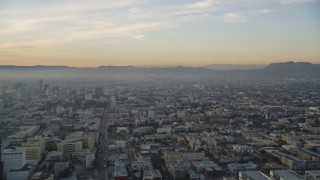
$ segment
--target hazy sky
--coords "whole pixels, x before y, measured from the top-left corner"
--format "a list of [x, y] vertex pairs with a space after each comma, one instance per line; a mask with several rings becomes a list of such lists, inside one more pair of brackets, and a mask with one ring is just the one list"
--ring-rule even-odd
[[320, 0], [314, 0], [0, 0], [0, 64], [31, 65], [59, 65], [82, 66], [117, 65], [135, 65], [139, 66], [158, 65], [175, 65], [198, 66], [209, 64], [264, 64], [272, 62], [289, 61], [309, 61], [320, 64]]

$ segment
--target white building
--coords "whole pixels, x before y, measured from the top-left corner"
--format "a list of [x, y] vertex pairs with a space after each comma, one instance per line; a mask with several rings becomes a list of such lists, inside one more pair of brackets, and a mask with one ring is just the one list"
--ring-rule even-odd
[[125, 179], [126, 178], [127, 180], [128, 173], [127, 175], [127, 171], [123, 163], [119, 162], [115, 162], [115, 171], [114, 173], [115, 179], [123, 179], [121, 178]]
[[122, 149], [126, 148], [126, 141], [116, 141], [116, 147], [117, 149], [122, 148]]
[[161, 127], [163, 128], [158, 128], [157, 131], [157, 133], [162, 134], [162, 133], [171, 134], [172, 128], [170, 127]]
[[11, 139], [20, 139], [34, 135], [34, 134], [40, 130], [40, 125], [37, 125], [33, 126], [21, 126], [19, 127], [19, 131], [18, 131], [13, 135], [8, 137]]
[[273, 180], [270, 178], [266, 175], [260, 171], [242, 171], [244, 172], [239, 172], [239, 180]]
[[6, 173], [11, 169], [19, 169], [23, 167], [26, 163], [26, 156], [25, 151], [21, 150], [7, 149], [3, 149], [1, 155], [1, 156], [3, 163], [3, 170], [5, 177], [6, 175]]
[[117, 133], [121, 133], [128, 134], [129, 132], [129, 128], [127, 127], [117, 127], [116, 132]]
[[92, 101], [93, 97], [92, 99], [92, 94], [86, 94], [85, 97], [85, 101]]
[[28, 176], [30, 175], [29, 170], [11, 170], [7, 172], [7, 180], [28, 180]]
[[236, 144], [238, 145], [233, 145], [233, 150], [234, 150], [240, 153], [246, 152], [251, 153], [254, 151], [252, 147], [250, 146], [244, 145], [240, 145]]
[[57, 105], [56, 108], [56, 112], [57, 114], [61, 114], [65, 112], [66, 111], [64, 107], [62, 106], [64, 105]]
[[88, 153], [86, 155], [86, 168], [91, 168], [92, 166], [92, 162], [93, 162], [95, 158], [95, 154], [92, 152]]

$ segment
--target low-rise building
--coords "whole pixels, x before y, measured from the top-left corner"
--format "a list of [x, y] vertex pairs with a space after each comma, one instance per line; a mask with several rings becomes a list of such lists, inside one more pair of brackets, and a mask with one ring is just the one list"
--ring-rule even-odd
[[242, 163], [244, 164], [238, 163], [231, 163], [227, 165], [227, 168], [230, 173], [235, 176], [238, 176], [240, 171], [253, 171], [257, 170], [257, 165], [253, 163]]
[[307, 160], [318, 161], [320, 161], [320, 154], [306, 149], [300, 148], [297, 153], [298, 155], [298, 156], [302, 157]]
[[37, 136], [33, 138], [29, 138], [28, 137], [27, 142], [23, 142], [20, 147], [15, 147], [18, 149], [24, 150], [26, 154], [26, 159], [27, 163], [37, 163], [41, 158], [43, 151], [44, 153], [45, 147], [45, 143], [44, 138], [41, 137], [41, 136]]
[[76, 152], [82, 150], [82, 141], [76, 140], [75, 141], [71, 140], [63, 140], [65, 141], [61, 141], [57, 143], [57, 150], [63, 152], [67, 153], [67, 154]]
[[115, 162], [115, 173], [114, 171], [115, 180], [128, 180], [128, 176], [127, 171], [123, 163], [119, 162]]
[[251, 153], [254, 151], [252, 147], [247, 145], [240, 145], [236, 144], [238, 145], [233, 145], [233, 150], [238, 151], [236, 152], [242, 153], [246, 152]]
[[270, 177], [274, 180], [304, 180], [304, 178], [292, 171], [284, 170], [274, 170], [270, 171]]
[[319, 180], [320, 178], [320, 170], [313, 170], [311, 171], [305, 171], [305, 174], [306, 180]]
[[270, 178], [266, 175], [260, 171], [241, 171], [243, 172], [239, 172], [239, 180], [273, 180]]

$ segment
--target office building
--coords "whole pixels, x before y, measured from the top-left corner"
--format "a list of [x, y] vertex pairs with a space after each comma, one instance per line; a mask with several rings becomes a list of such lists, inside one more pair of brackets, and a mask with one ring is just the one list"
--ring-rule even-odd
[[5, 177], [7, 172], [12, 169], [19, 169], [23, 167], [26, 163], [26, 154], [24, 150], [8, 149], [3, 149], [1, 153], [1, 158], [3, 161], [4, 168], [3, 166], [4, 174]]

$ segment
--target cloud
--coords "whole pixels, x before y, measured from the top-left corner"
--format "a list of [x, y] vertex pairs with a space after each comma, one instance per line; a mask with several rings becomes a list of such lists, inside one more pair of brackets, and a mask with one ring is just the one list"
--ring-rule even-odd
[[34, 30], [38, 28], [40, 26], [38, 25], [44, 23], [61, 22], [68, 21], [72, 20], [72, 18], [67, 16], [49, 16], [45, 17], [42, 17], [28, 18], [17, 20], [9, 20], [8, 19], [7, 24], [9, 24], [9, 27], [4, 29], [0, 30], [0, 34], [3, 33], [7, 33], [9, 34], [23, 32]]
[[153, 31], [161, 29], [171, 28], [174, 27], [174, 24], [163, 22], [151, 22], [149, 23], [140, 23], [125, 25], [113, 25], [109, 29], [101, 28], [95, 28], [87, 29], [89, 28], [77, 29], [68, 29], [63, 33], [53, 34], [50, 36], [44, 35], [29, 41], [23, 41], [4, 43], [0, 44], [0, 49], [15, 50], [25, 50], [33, 48], [44, 48], [51, 47], [68, 42], [87, 40], [96, 39], [113, 38], [118, 37], [124, 37], [133, 38], [139, 40], [144, 40], [145, 37], [141, 33], [149, 31]]
[[188, 8], [191, 9], [203, 9], [211, 7], [213, 4], [213, 0], [204, 0], [206, 1], [202, 1], [189, 5]]
[[259, 11], [260, 14], [264, 14], [269, 13], [275, 10], [265, 9], [263, 9]]
[[301, 3], [306, 2], [316, 1], [314, 0], [281, 0], [280, 2], [284, 4]]
[[145, 36], [141, 34], [139, 34], [132, 37], [135, 39], [140, 40], [144, 40], [145, 38]]
[[209, 13], [205, 13], [203, 14], [193, 14], [185, 16], [184, 19], [186, 21], [197, 21], [195, 20], [206, 18], [210, 16], [210, 14]]
[[137, 14], [142, 12], [143, 11], [139, 8], [131, 8], [127, 11], [132, 14]]
[[[45, 47], [52, 46], [66, 42], [75, 41], [110, 38], [110, 42], [114, 37], [129, 38], [140, 40], [146, 39], [143, 34], [148, 31], [156, 31], [176, 27], [184, 23], [190, 23], [205, 19], [214, 21], [213, 17], [218, 17], [225, 22], [246, 22], [252, 17], [271, 12], [267, 9], [257, 10], [256, 4], [264, 4], [270, 0], [261, 0], [257, 1], [251, 0], [198, 0], [194, 3], [190, 3], [183, 1], [172, 4], [163, 3], [147, 0], [122, 0], [118, 1], [108, 0], [91, 0], [93, 1], [82, 0], [70, 1], [61, 0], [51, 1], [49, 5], [45, 3], [32, 4], [28, 7], [22, 8], [9, 8], [0, 10], [0, 36], [5, 37], [1, 42], [2, 46], [17, 48], [22, 47]], [[276, 2], [285, 3], [304, 2], [312, 0], [280, 0]], [[254, 5], [247, 5], [254, 2]]]
[[234, 12], [228, 12], [230, 13], [225, 13], [222, 18], [225, 22], [245, 22], [247, 21], [247, 17], [241, 14]]
[[105, 0], [94, 0], [90, 1], [84, 0], [77, 0], [75, 4], [75, 1], [57, 1], [57, 3], [51, 5], [45, 4], [46, 5], [41, 5], [41, 4], [36, 7], [15, 8], [11, 9], [1, 9], [0, 14], [35, 14], [39, 15], [40, 14], [48, 14], [55, 13], [53, 14], [66, 13], [72, 13], [76, 12], [77, 13], [81, 12], [96, 11], [101, 10], [114, 9], [126, 7], [139, 4], [144, 2], [144, 0], [123, 0], [119, 1]]
[[35, 50], [38, 48], [43, 48], [55, 46], [57, 44], [61, 41], [63, 37], [44, 37], [46, 38], [32, 39], [34, 40], [24, 41], [16, 41], [4, 42], [0, 44], [0, 49], [4, 49], [16, 51], [17, 50], [25, 50], [29, 51], [31, 50]]

